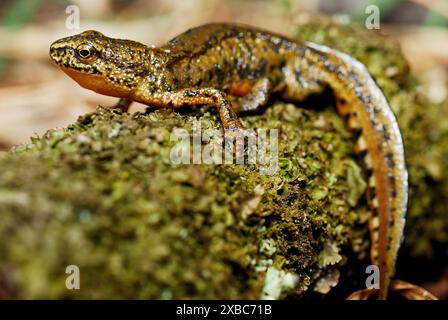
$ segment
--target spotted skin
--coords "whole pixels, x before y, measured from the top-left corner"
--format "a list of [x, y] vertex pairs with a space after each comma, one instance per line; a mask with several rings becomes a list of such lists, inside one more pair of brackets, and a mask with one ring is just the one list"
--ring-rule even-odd
[[133, 41], [108, 38], [97, 31], [89, 31], [54, 42], [50, 48], [50, 56], [59, 67], [82, 86], [102, 94], [121, 98], [118, 106], [126, 110], [133, 101], [161, 108], [179, 108], [186, 105], [210, 105], [215, 106], [226, 129], [243, 129], [236, 112], [253, 111], [266, 104], [270, 95], [275, 93], [287, 101], [300, 101], [312, 94], [320, 93], [330, 87], [336, 96], [339, 113], [347, 119], [349, 127], [357, 138], [355, 150], [364, 156], [370, 174], [368, 195], [372, 213], [369, 225], [371, 232], [371, 259], [380, 269], [380, 299], [386, 299], [391, 278], [394, 273], [396, 256], [402, 237], [407, 201], [407, 177], [402, 138], [395, 118], [384, 95], [363, 65], [352, 57], [327, 47], [307, 42], [300, 42], [253, 27], [231, 24], [208, 24], [187, 31], [160, 47], [149, 47]]

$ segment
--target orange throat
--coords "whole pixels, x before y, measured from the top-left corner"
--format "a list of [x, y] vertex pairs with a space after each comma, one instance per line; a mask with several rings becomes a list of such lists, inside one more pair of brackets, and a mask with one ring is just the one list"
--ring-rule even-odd
[[92, 90], [100, 94], [121, 98], [127, 98], [131, 93], [131, 89], [113, 83], [107, 80], [104, 76], [91, 74], [88, 74], [71, 69], [60, 66], [61, 70], [74, 80], [81, 86], [87, 89]]

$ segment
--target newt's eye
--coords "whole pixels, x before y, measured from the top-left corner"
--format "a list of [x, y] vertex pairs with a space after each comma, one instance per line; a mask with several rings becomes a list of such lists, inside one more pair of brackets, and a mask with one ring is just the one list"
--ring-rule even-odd
[[76, 52], [79, 58], [84, 60], [88, 60], [92, 58], [96, 55], [96, 51], [94, 47], [88, 44], [83, 44], [79, 46], [78, 47], [76, 51]]

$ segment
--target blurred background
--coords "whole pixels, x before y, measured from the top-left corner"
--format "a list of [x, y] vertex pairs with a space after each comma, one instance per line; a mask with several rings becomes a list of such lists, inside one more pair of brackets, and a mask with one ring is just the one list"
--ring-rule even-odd
[[[49, 45], [56, 39], [90, 29], [95, 29], [109, 36], [136, 40], [146, 44], [161, 44], [190, 27], [209, 22], [238, 22], [250, 24], [286, 34], [290, 33], [296, 20], [301, 18], [305, 12], [315, 12], [331, 15], [343, 22], [355, 21], [363, 25], [367, 17], [366, 6], [374, 4], [380, 9], [381, 30], [397, 39], [415, 74], [421, 82], [421, 88], [433, 102], [443, 101], [447, 95], [448, 69], [448, 0], [289, 0], [140, 0], [1, 0], [0, 5], [0, 150], [7, 150], [14, 145], [26, 142], [34, 134], [40, 135], [49, 129], [64, 126], [76, 120], [77, 116], [93, 110], [97, 104], [113, 105], [117, 99], [99, 95], [82, 88], [51, 64], [48, 54]], [[79, 29], [70, 29], [65, 25], [68, 18], [70, 24], [71, 5], [76, 5], [79, 10]], [[131, 111], [139, 110], [143, 106], [133, 106]]]

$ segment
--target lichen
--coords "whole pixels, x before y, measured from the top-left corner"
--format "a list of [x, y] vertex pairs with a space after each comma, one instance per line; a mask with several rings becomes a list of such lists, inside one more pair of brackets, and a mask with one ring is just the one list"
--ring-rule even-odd
[[261, 298], [267, 300], [273, 300], [280, 299], [286, 297], [289, 293], [297, 288], [297, 284], [299, 281], [299, 277], [295, 274], [286, 272], [273, 267], [268, 269], [266, 273], [265, 282], [262, 293]]

